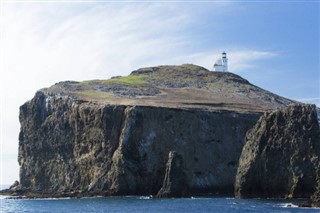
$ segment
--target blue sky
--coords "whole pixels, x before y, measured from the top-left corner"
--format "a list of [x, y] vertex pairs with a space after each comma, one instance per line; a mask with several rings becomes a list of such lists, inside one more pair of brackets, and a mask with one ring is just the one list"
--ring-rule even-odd
[[310, 103], [314, 103], [320, 106], [319, 71], [319, 1], [220, 1], [216, 2], [202, 1], [175, 1], [111, 2], [79, 1], [75, 2], [69, 1], [52, 2], [48, 1], [2, 1], [1, 3], [1, 119], [1, 183], [11, 183], [18, 178], [18, 168], [17, 159], [19, 124], [18, 118], [19, 108], [25, 101], [30, 100], [38, 89], [49, 86], [59, 81], [73, 80], [105, 79], [118, 75], [128, 75], [131, 71], [142, 67], [169, 64], [193, 63], [210, 69], [223, 50], [228, 53], [229, 70], [247, 79], [252, 83], [260, 87], [285, 97]]

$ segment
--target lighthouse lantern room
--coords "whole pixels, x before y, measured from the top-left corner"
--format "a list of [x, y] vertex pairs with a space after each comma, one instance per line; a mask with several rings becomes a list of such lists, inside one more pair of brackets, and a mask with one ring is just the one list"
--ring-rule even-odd
[[219, 58], [215, 63], [213, 67], [214, 69], [214, 71], [224, 72], [228, 72], [228, 60], [226, 52], [223, 52], [222, 54], [222, 58]]

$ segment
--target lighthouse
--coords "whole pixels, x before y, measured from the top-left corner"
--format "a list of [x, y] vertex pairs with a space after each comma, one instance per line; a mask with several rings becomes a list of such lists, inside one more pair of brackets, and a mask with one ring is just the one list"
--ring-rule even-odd
[[228, 72], [228, 60], [226, 52], [223, 52], [222, 55], [222, 57], [217, 60], [213, 66], [214, 70], [215, 71], [224, 72]]

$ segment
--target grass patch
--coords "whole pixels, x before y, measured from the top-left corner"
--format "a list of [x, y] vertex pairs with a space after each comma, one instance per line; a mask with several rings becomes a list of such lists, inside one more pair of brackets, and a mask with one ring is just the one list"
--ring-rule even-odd
[[[147, 82], [143, 80], [145, 79], [149, 76], [145, 75], [133, 75], [131, 76], [121, 77], [104, 80], [90, 80], [79, 82], [78, 85], [79, 87], [83, 87], [85, 90], [89, 90], [93, 85], [104, 84], [113, 84], [111, 83], [118, 84], [135, 85], [139, 85], [146, 84]], [[93, 91], [84, 91], [87, 92], [95, 92]]]
[[112, 96], [111, 94], [103, 92], [96, 91], [90, 90], [86, 90], [88, 91], [81, 91], [79, 94], [92, 98], [97, 99], [104, 99]]
[[145, 84], [147, 83], [143, 80], [145, 79], [149, 76], [146, 75], [129, 75], [131, 76], [115, 78], [107, 80], [103, 80], [102, 83], [117, 83], [121, 84], [138, 85]]
[[215, 79], [217, 78], [211, 75], [209, 75], [203, 78], [205, 82], [212, 82], [213, 80], [217, 80]]
[[78, 85], [81, 86], [89, 86], [92, 81], [95, 81], [93, 80], [88, 80], [84, 81], [78, 82]]

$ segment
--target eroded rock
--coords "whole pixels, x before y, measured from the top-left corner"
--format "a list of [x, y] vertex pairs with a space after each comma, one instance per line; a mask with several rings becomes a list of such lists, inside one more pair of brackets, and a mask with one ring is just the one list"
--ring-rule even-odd
[[188, 193], [189, 188], [187, 180], [187, 177], [185, 173], [184, 162], [182, 156], [177, 153], [178, 152], [172, 151], [169, 154], [168, 161], [166, 167], [166, 171], [165, 176], [162, 187], [157, 194], [157, 197], [181, 197], [186, 196], [190, 193]]

